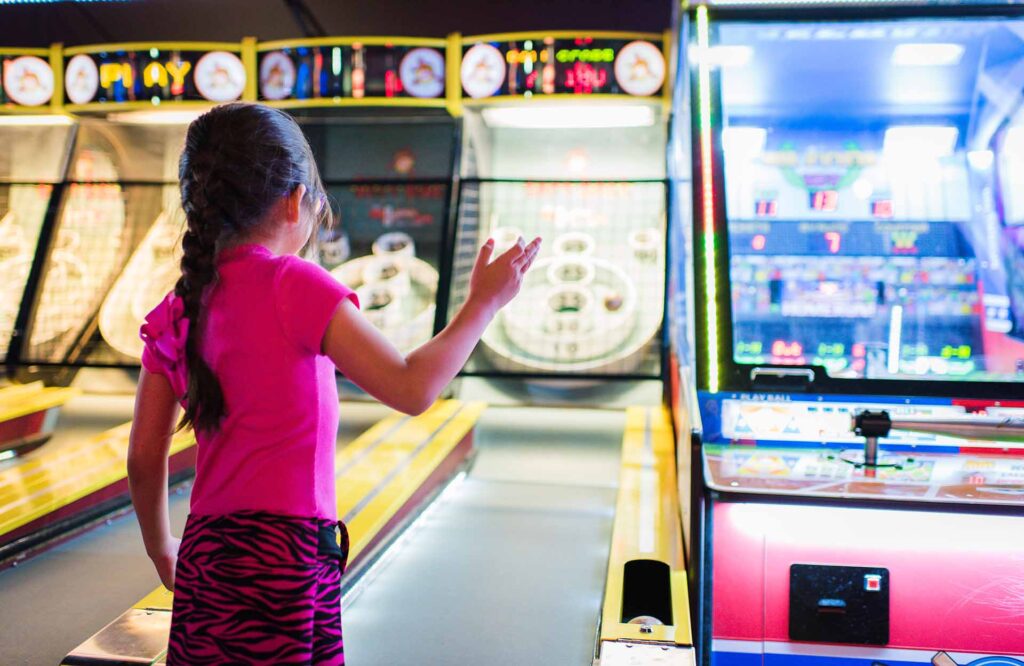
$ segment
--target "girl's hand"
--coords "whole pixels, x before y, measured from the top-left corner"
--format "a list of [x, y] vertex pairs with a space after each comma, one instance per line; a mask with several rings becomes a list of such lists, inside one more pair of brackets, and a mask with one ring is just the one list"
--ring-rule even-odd
[[165, 548], [155, 554], [151, 554], [150, 557], [156, 569], [162, 583], [168, 590], [173, 592], [174, 588], [176, 563], [181, 540], [177, 538], [172, 537]]
[[523, 277], [532, 265], [540, 249], [541, 240], [539, 236], [526, 246], [524, 239], [520, 237], [518, 242], [496, 259], [491, 261], [494, 249], [494, 242], [491, 238], [484, 244], [479, 253], [471, 276], [468, 300], [483, 306], [491, 313], [495, 313], [515, 297], [521, 288]]

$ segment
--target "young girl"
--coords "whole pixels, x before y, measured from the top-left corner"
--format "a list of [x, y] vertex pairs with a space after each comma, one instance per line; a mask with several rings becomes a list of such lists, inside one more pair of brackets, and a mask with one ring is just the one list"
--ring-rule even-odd
[[[458, 372], [498, 309], [515, 296], [539, 249], [539, 240], [520, 242], [492, 262], [493, 242], [488, 240], [477, 257], [467, 301], [443, 332], [404, 358], [359, 314], [357, 296], [318, 266], [296, 256], [329, 210], [313, 155], [298, 125], [285, 113], [259, 105], [231, 104], [212, 109], [190, 125], [179, 168], [182, 203], [187, 219], [181, 277], [173, 290], [148, 316], [140, 332], [145, 344], [128, 457], [129, 483], [146, 548], [165, 587], [175, 591], [168, 664], [270, 663], [275, 664], [344, 664], [340, 608], [340, 577], [347, 558], [347, 535], [336, 514], [334, 471], [338, 407], [335, 367], [379, 401], [411, 415], [424, 411]], [[192, 426], [199, 444], [190, 516], [180, 541], [170, 533], [167, 500], [167, 454], [181, 405], [185, 410], [178, 426]]]

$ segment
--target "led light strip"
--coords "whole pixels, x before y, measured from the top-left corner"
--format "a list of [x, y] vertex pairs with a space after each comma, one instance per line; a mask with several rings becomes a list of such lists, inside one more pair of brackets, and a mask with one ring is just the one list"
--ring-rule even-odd
[[715, 213], [715, 202], [714, 198], [711, 102], [709, 27], [707, 6], [699, 6], [696, 12], [696, 26], [698, 45], [698, 84], [703, 216], [703, 241], [706, 303], [706, 327], [708, 378], [708, 391], [718, 392], [720, 367], [719, 356], [716, 258]]

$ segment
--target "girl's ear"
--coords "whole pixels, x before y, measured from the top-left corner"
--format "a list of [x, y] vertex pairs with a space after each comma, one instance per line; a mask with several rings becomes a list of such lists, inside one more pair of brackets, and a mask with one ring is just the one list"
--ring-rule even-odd
[[305, 184], [300, 184], [287, 195], [285, 203], [285, 216], [287, 224], [298, 224], [302, 218], [302, 203], [307, 190]]

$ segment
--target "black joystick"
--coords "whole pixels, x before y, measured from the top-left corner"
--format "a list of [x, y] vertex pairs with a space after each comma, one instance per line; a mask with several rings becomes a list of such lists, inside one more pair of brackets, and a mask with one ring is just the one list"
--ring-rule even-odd
[[861, 411], [854, 416], [853, 429], [856, 435], [865, 437], [864, 466], [873, 467], [878, 466], [878, 439], [889, 435], [892, 425], [892, 419], [887, 411]]

